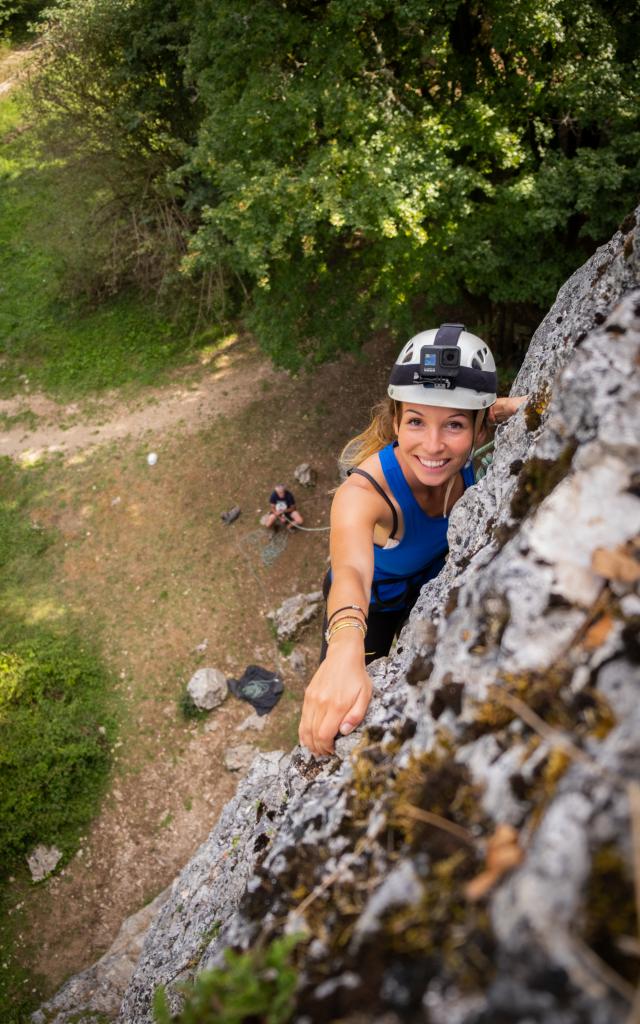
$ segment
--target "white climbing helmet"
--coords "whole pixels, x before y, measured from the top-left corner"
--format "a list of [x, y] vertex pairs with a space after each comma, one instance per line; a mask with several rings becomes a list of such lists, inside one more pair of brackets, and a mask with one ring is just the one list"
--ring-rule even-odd
[[497, 381], [496, 366], [492, 353], [484, 341], [466, 330], [463, 324], [448, 324], [418, 333], [405, 344], [392, 370], [388, 390], [389, 396], [395, 400], [435, 406], [468, 409], [486, 409], [496, 402]]

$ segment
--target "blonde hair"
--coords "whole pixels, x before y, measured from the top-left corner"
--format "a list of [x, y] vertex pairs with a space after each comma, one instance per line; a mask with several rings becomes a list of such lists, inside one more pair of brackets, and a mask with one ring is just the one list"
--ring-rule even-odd
[[339, 466], [345, 472], [359, 465], [372, 455], [380, 451], [396, 438], [396, 424], [401, 404], [390, 398], [385, 398], [373, 407], [371, 420], [367, 428], [347, 443], [339, 456]]
[[[388, 397], [373, 407], [371, 420], [367, 428], [348, 442], [343, 449], [339, 458], [339, 465], [343, 472], [358, 466], [370, 456], [377, 453], [397, 438], [396, 424], [401, 420], [402, 404]], [[485, 409], [476, 411], [473, 422], [473, 439], [468, 458], [472, 458], [478, 437], [484, 423]], [[443, 515], [446, 518], [449, 498], [456, 479], [455, 475], [448, 483], [444, 498]]]

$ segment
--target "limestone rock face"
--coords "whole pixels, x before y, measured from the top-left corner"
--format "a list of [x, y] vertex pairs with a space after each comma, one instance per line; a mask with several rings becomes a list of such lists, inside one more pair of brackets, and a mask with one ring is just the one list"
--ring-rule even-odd
[[[301, 1024], [335, 1021], [400, 1024], [625, 1024], [638, 980], [630, 806], [640, 806], [636, 779], [640, 778], [640, 241], [635, 216], [567, 282], [533, 339], [513, 392], [530, 394], [529, 405], [497, 430], [494, 460], [486, 476], [455, 505], [449, 527], [450, 557], [438, 578], [426, 585], [392, 656], [369, 666], [375, 692], [364, 724], [336, 745], [336, 757], [318, 762], [304, 750], [258, 756], [210, 836], [176, 881], [149, 934], [120, 1011], [119, 1024], [151, 1024], [153, 990], [162, 982], [174, 1011], [181, 1004], [180, 984], [210, 965], [222, 965], [225, 948], [250, 949], [288, 932], [304, 935], [293, 956], [300, 977], [293, 1020]], [[501, 868], [491, 867], [496, 834], [513, 837]]]

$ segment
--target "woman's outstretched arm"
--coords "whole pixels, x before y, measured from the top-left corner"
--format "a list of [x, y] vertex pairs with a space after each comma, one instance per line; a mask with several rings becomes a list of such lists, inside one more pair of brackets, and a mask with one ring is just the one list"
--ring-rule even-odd
[[[364, 638], [362, 631], [355, 626], [345, 626], [333, 634], [326, 656], [306, 689], [299, 731], [300, 742], [316, 755], [332, 754], [334, 747], [334, 739], [339, 732], [345, 735], [362, 721], [371, 697], [371, 681], [365, 667]], [[373, 572], [373, 538], [374, 526], [380, 515], [381, 498], [354, 479], [349, 479], [338, 489], [333, 502], [331, 514], [331, 553], [332, 581], [328, 604], [328, 616], [339, 609], [355, 605], [367, 613]], [[362, 619], [355, 611], [338, 613], [335, 622], [349, 615]]]

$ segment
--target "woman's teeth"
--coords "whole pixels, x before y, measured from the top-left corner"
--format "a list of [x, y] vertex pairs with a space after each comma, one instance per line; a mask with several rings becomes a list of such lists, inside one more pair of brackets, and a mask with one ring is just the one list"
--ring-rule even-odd
[[445, 465], [449, 461], [448, 459], [438, 460], [428, 460], [417, 456], [418, 460], [425, 468], [439, 468]]

